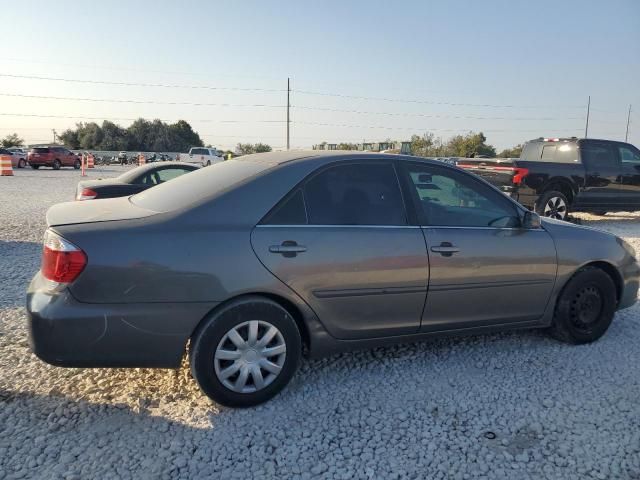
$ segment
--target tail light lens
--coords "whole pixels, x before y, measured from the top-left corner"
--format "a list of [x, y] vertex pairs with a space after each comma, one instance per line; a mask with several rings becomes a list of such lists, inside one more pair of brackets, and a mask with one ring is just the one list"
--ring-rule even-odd
[[518, 167], [513, 169], [514, 170], [514, 174], [512, 180], [512, 181], [514, 185], [519, 185], [523, 182], [524, 178], [528, 175], [529, 171], [527, 168], [522, 168]]
[[44, 238], [44, 244], [41, 268], [41, 272], [44, 278], [56, 284], [66, 284], [72, 282], [78, 277], [85, 267], [87, 263], [87, 258], [85, 253], [79, 248], [57, 234], [50, 230], [46, 230]]
[[89, 188], [79, 188], [76, 196], [76, 200], [83, 200], [94, 199], [98, 196], [97, 192], [96, 192]]

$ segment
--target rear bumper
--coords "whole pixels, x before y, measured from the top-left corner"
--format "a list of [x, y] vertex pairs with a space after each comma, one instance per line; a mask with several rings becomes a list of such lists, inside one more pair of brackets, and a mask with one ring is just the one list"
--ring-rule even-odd
[[42, 360], [52, 365], [70, 367], [143, 367], [174, 368], [179, 366], [187, 341], [199, 322], [216, 304], [208, 303], [89, 304], [79, 302], [66, 290], [57, 294], [50, 294], [38, 289], [42, 280], [39, 273], [34, 278], [27, 293], [27, 305], [30, 341], [33, 352]]

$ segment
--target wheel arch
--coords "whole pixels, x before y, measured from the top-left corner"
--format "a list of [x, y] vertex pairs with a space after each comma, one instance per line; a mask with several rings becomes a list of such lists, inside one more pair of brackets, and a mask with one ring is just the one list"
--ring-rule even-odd
[[570, 204], [573, 203], [576, 193], [573, 186], [570, 181], [565, 178], [561, 177], [553, 177], [547, 181], [540, 190], [539, 194], [541, 195], [549, 191], [558, 191], [564, 194]]
[[206, 321], [209, 317], [226, 308], [231, 304], [257, 297], [272, 301], [277, 304], [289, 313], [294, 320], [299, 331], [303, 348], [303, 354], [307, 353], [310, 347], [310, 332], [301, 309], [291, 300], [281, 295], [269, 292], [263, 292], [260, 291], [244, 293], [231, 297], [210, 310], [197, 324], [188, 339], [192, 341], [199, 333]]
[[573, 273], [566, 281], [559, 292], [561, 294], [574, 276], [581, 271], [590, 268], [596, 268], [603, 271], [612, 279], [616, 290], [616, 303], [619, 303], [623, 292], [624, 284], [622, 276], [616, 267], [607, 261], [599, 260], [587, 263], [581, 266], [573, 272]]

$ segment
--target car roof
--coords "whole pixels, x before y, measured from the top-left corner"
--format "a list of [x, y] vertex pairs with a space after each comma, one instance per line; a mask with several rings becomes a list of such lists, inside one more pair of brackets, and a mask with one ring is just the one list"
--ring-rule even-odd
[[419, 161], [441, 165], [443, 163], [424, 158], [405, 155], [362, 151], [338, 150], [325, 151], [311, 150], [290, 150], [288, 151], [283, 151], [253, 154], [240, 156], [233, 159], [235, 161], [247, 161], [261, 163], [271, 167], [293, 162], [300, 162], [315, 161], [320, 159], [333, 160], [352, 160], [362, 158], [397, 159]]

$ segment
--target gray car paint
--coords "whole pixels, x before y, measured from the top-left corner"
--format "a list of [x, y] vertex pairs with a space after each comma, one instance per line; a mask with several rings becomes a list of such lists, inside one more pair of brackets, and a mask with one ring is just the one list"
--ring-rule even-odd
[[[221, 304], [244, 294], [265, 294], [293, 309], [310, 356], [319, 356], [346, 350], [424, 338], [429, 335], [467, 333], [550, 324], [556, 297], [572, 274], [583, 265], [597, 260], [619, 277], [620, 309], [634, 303], [638, 285], [638, 265], [611, 234], [546, 220], [540, 230], [498, 229], [486, 233], [477, 256], [471, 252], [478, 247], [477, 238], [458, 238], [468, 257], [431, 258], [431, 282], [427, 293], [429, 245], [452, 234], [428, 227], [351, 229], [352, 243], [337, 242], [330, 227], [305, 227], [299, 235], [313, 249], [292, 258], [267, 253], [268, 247], [290, 237], [280, 228], [255, 227], [271, 208], [298, 183], [315, 170], [333, 162], [372, 157], [392, 161], [417, 160], [393, 155], [288, 152], [245, 157], [235, 161], [256, 163], [251, 178], [203, 196], [191, 204], [158, 212], [126, 199], [71, 203], [53, 206], [46, 217], [52, 229], [87, 252], [88, 265], [75, 282], [61, 294], [43, 293], [39, 274], [29, 287], [27, 299], [34, 350], [44, 360], [58, 365], [107, 366], [177, 366], [188, 340], [202, 319]], [[215, 179], [216, 165], [146, 191], [177, 191], [176, 198], [186, 198], [194, 183]], [[459, 286], [468, 275], [476, 288], [445, 288]], [[496, 281], [509, 298], [501, 298], [499, 287], [476, 285]]]

